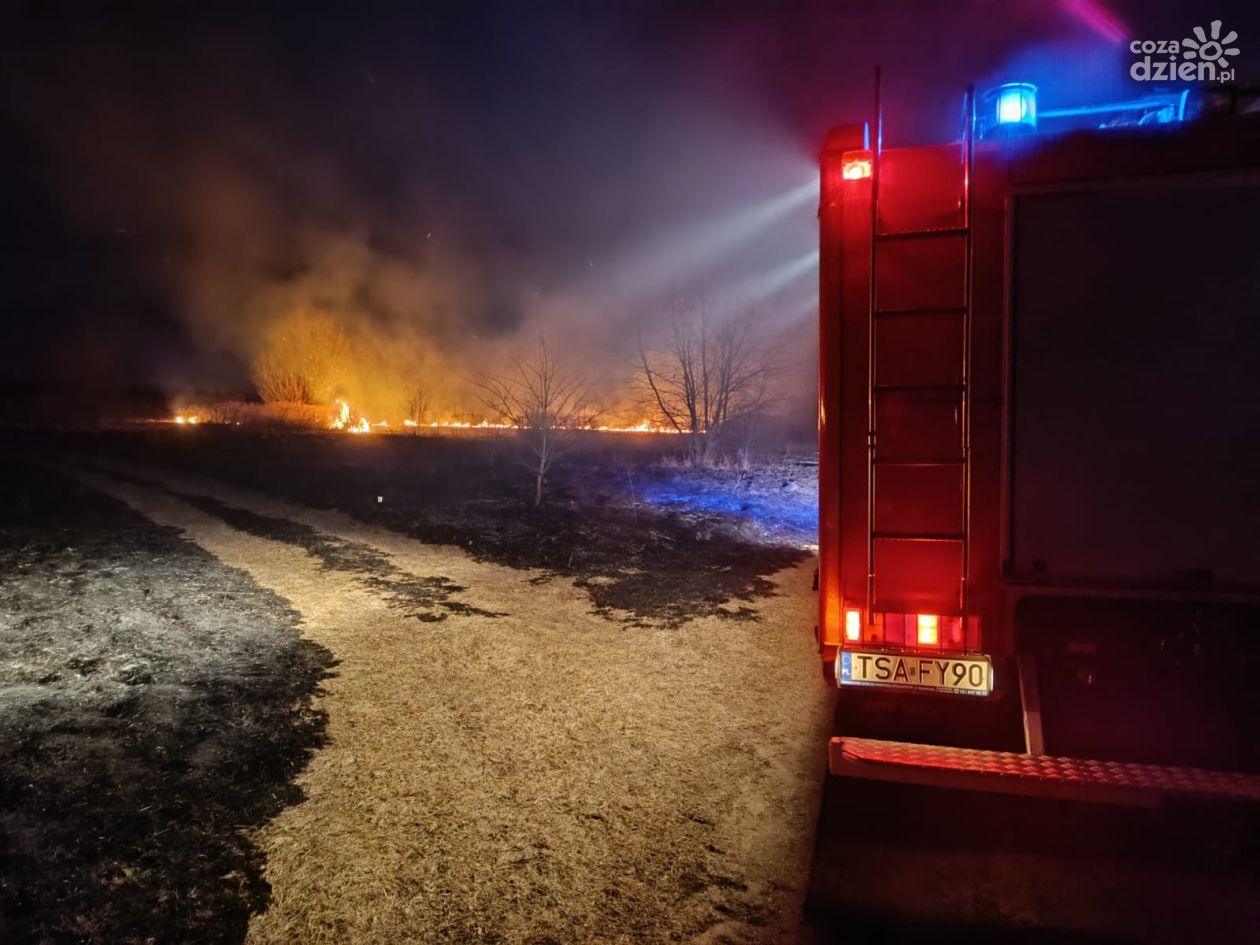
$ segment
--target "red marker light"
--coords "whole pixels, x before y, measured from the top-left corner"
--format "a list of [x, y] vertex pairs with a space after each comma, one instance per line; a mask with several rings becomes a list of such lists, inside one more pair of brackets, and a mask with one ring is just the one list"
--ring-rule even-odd
[[858, 642], [861, 638], [861, 625], [862, 619], [860, 610], [846, 610], [845, 615], [845, 637], [848, 642]]
[[844, 152], [841, 159], [842, 177], [846, 180], [858, 180], [871, 177], [872, 171], [872, 159], [870, 150], [857, 150]]

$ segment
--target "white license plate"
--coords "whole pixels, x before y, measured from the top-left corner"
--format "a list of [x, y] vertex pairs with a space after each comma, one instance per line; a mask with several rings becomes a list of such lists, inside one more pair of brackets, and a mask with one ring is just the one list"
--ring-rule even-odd
[[841, 685], [860, 685], [902, 687], [982, 696], [990, 694], [993, 688], [992, 667], [988, 657], [949, 657], [900, 653], [841, 650], [838, 660], [838, 677]]

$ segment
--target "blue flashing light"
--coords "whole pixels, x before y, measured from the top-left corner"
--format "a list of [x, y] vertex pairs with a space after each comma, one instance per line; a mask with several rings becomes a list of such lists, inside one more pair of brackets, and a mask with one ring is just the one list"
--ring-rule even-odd
[[1006, 133], [1015, 133], [1035, 131], [1037, 123], [1036, 98], [1037, 87], [1030, 83], [1005, 83], [985, 95], [986, 110], [991, 118], [994, 130], [1000, 129]]
[[998, 123], [1003, 124], [1018, 123], [1024, 118], [1024, 104], [1023, 97], [1018, 89], [1003, 90], [998, 98], [997, 113]]

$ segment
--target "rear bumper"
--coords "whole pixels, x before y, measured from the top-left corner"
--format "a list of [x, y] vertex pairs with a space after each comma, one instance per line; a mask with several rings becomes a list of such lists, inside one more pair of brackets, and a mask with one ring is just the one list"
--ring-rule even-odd
[[1260, 803], [1260, 775], [1190, 768], [1102, 761], [846, 737], [832, 738], [829, 748], [829, 768], [833, 775], [959, 789], [1082, 801], [1158, 807], [1165, 797], [1176, 796]]

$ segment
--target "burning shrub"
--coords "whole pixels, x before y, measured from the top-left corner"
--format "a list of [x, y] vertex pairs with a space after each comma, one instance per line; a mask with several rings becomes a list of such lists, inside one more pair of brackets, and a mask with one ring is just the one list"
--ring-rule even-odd
[[259, 405], [248, 405], [254, 408], [251, 412], [254, 423], [275, 428], [280, 427], [326, 430], [329, 422], [330, 409], [326, 404], [267, 403]]
[[253, 366], [253, 377], [260, 396], [265, 402], [311, 405], [330, 402], [337, 383], [343, 380], [349, 365], [350, 346], [345, 332], [337, 322], [325, 313], [312, 309], [298, 309], [289, 314], [275, 328], [266, 344], [256, 357]]

